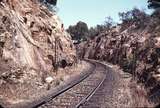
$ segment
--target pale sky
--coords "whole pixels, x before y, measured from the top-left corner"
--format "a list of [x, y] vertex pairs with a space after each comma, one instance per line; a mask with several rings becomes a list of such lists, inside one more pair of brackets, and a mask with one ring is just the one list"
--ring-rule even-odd
[[58, 0], [58, 5], [57, 3], [58, 10], [58, 14], [63, 22], [66, 29], [69, 25], [73, 25], [75, 24], [79, 21], [82, 21], [88, 24], [89, 27], [94, 26], [98, 24], [102, 24], [107, 16], [111, 16], [114, 20], [116, 22], [120, 21], [119, 20], [118, 13], [133, 9], [135, 7], [139, 8], [140, 9], [146, 9], [147, 12], [151, 12], [147, 9], [147, 0]]

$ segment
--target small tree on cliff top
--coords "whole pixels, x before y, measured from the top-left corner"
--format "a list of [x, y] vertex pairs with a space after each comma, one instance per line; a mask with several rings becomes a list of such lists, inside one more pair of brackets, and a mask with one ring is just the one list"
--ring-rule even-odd
[[160, 0], [148, 0], [148, 7], [151, 8], [156, 9], [160, 8]]
[[86, 40], [87, 36], [88, 36], [88, 32], [89, 32], [87, 24], [81, 21], [79, 21], [76, 25], [70, 26], [69, 27], [67, 30], [68, 34], [69, 32], [73, 40], [76, 40], [80, 42], [81, 41]]

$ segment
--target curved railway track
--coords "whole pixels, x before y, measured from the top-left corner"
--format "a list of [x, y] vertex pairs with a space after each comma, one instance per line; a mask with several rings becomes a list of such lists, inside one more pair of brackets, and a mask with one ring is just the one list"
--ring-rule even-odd
[[84, 79], [80, 82], [78, 83], [73, 87], [63, 93], [51, 100], [42, 105], [38, 106], [38, 108], [73, 108], [90, 107], [85, 103], [89, 102], [90, 104], [89, 100], [97, 93], [99, 89], [102, 85], [106, 78], [106, 65], [100, 63], [95, 61], [88, 60], [86, 61], [94, 65], [94, 70]]
[[[59, 90], [56, 94], [49, 94], [44, 97], [40, 99], [35, 100], [29, 103], [22, 104], [16, 105], [12, 108], [100, 108], [102, 107], [98, 107], [103, 104], [105, 98], [100, 98], [103, 97], [104, 97], [105, 92], [104, 88], [106, 80], [106, 74], [108, 77], [109, 68], [105, 65], [96, 61], [92, 60], [84, 60], [87, 62], [91, 64], [92, 64], [90, 69], [88, 71], [90, 72], [88, 72], [80, 78], [76, 79], [77, 80], [70, 83], [72, 84], [70, 84], [64, 88]], [[109, 83], [106, 84], [108, 85], [107, 87], [111, 88]], [[113, 79], [109, 79], [110, 81]], [[109, 91], [112, 92], [112, 91], [113, 90]], [[100, 100], [103, 99], [102, 101]], [[107, 90], [109, 90], [108, 88]]]

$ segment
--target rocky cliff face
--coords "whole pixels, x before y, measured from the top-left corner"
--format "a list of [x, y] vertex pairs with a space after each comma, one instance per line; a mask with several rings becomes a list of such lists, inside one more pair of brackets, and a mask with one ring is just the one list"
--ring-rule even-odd
[[80, 56], [89, 58], [96, 59], [109, 62], [113, 64], [119, 65], [123, 70], [132, 74], [138, 81], [139, 82], [143, 82], [145, 86], [151, 90], [151, 91], [150, 95], [156, 93], [160, 88], [159, 86], [160, 78], [160, 36], [159, 38], [160, 31], [159, 33], [160, 28], [159, 24], [159, 20], [157, 20], [157, 17], [151, 17], [148, 21], [143, 20], [145, 24], [143, 26], [139, 24], [134, 23], [129, 26], [125, 27], [126, 28], [122, 30], [123, 25], [121, 23], [120, 25], [113, 28], [108, 32], [104, 32], [100, 34], [92, 40], [88, 40], [87, 42], [83, 43], [81, 43], [80, 47], [82, 51]]
[[[75, 56], [75, 52], [74, 47], [71, 41], [70, 37], [66, 32], [62, 30], [61, 25], [62, 24], [58, 16], [54, 12], [50, 12], [46, 7], [35, 0], [1, 0], [0, 3], [0, 58], [1, 62], [5, 62], [5, 65], [9, 64], [12, 68], [13, 65], [20, 67], [26, 67], [34, 69], [40, 69], [46, 71], [50, 71], [52, 68], [54, 63], [55, 63], [54, 59], [55, 53], [55, 48], [57, 49], [57, 57], [59, 61], [64, 60], [65, 60], [69, 63], [72, 63]], [[56, 47], [55, 47], [55, 43], [57, 43]]]
[[[52, 76], [48, 78], [52, 78], [54, 87], [57, 86], [56, 82], [60, 82], [58, 78], [56, 78], [58, 75], [54, 70], [58, 65], [64, 68], [66, 66], [71, 66], [75, 61], [76, 56], [75, 49], [72, 43], [70, 35], [62, 29], [62, 24], [59, 18], [54, 11], [49, 11], [48, 7], [37, 0], [0, 0], [0, 104], [7, 102], [12, 103], [16, 103], [20, 101], [19, 99], [24, 99], [31, 97], [35, 97], [46, 92], [47, 84], [46, 79], [48, 76]], [[61, 72], [58, 74], [62, 74], [66, 75], [65, 72]]]
[[56, 14], [56, 12], [52, 12], [48, 10], [47, 6], [37, 1], [39, 0], [0, 0], [0, 99], [13, 99], [13, 101], [19, 97], [29, 96], [28, 92], [35, 94], [38, 89], [42, 88], [46, 77], [52, 74], [52, 78], [53, 76], [55, 81], [56, 77], [54, 70], [58, 63], [61, 67], [61, 65], [70, 66], [74, 63], [76, 55], [74, 46], [73, 46], [70, 35], [63, 30], [61, 22], [59, 18]]

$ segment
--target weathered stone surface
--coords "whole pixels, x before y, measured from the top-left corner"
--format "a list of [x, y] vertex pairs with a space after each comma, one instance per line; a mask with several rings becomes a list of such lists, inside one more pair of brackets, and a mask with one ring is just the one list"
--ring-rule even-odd
[[63, 32], [61, 28], [61, 24], [62, 24], [59, 18], [56, 14], [49, 11], [48, 11], [47, 7], [44, 6], [37, 1], [27, 0], [8, 0], [3, 0], [0, 4], [0, 56], [3, 60], [8, 61], [13, 61], [13, 63], [18, 65], [21, 66], [26, 66], [30, 68], [38, 69], [42, 68], [41, 69], [45, 71], [50, 71], [52, 66], [52, 62], [56, 62], [53, 60], [51, 61], [48, 57], [48, 55], [52, 55], [54, 59], [55, 57], [55, 38], [57, 38], [57, 56], [58, 60], [64, 59], [68, 62], [74, 62], [73, 58], [75, 55], [75, 51], [69, 35], [65, 31]]
[[[61, 27], [62, 23], [58, 16], [53, 12], [49, 11], [47, 7], [39, 2], [38, 0], [2, 0], [0, 3], [0, 82], [7, 83], [17, 83], [32, 82], [32, 80], [38, 81], [43, 79], [55, 69], [55, 66], [63, 60], [65, 60], [67, 64], [73, 64], [75, 60], [74, 60], [76, 56], [75, 49], [72, 43], [70, 35], [64, 31]], [[36, 79], [30, 79], [31, 77]], [[54, 53], [56, 49], [56, 54]], [[0, 94], [4, 92], [0, 92]], [[56, 57], [56, 62], [55, 60]]]
[[[105, 32], [101, 33], [96, 37], [92, 40], [87, 40], [89, 41], [80, 44], [79, 47], [83, 50], [81, 51], [80, 56], [88, 58], [97, 59], [109, 62], [113, 64], [119, 65], [124, 71], [131, 73], [134, 77], [134, 78], [138, 79], [138, 82], [143, 82], [146, 87], [150, 88], [155, 87], [158, 83], [159, 85], [159, 78], [160, 80], [159, 74], [160, 68], [159, 70], [160, 60], [160, 39], [159, 37], [160, 33], [158, 29], [159, 29], [159, 25], [158, 21], [160, 20], [154, 20], [156, 19], [154, 17], [150, 17], [150, 20], [144, 21], [144, 23], [149, 22], [145, 25], [147, 26], [138, 25], [134, 25], [134, 23], [127, 27], [123, 28], [125, 30], [121, 31], [122, 24], [121, 26], [121, 24], [115, 28], [112, 28], [109, 32]], [[136, 26], [140, 26], [140, 28], [136, 30]]]
[[[70, 65], [74, 64], [76, 56], [75, 49], [72, 43], [70, 35], [62, 29], [62, 23], [61, 21], [54, 11], [50, 12], [46, 5], [40, 3], [39, 0], [1, 0], [0, 3], [0, 100], [7, 101], [13, 103], [16, 99], [19, 103], [18, 99], [31, 98], [38, 96], [40, 94], [45, 93], [46, 82], [46, 78], [49, 76], [53, 78], [49, 79], [48, 83], [51, 83], [52, 80], [53, 84], [56, 83], [56, 79], [60, 74], [69, 75], [65, 70], [63, 72], [59, 72], [60, 69], [56, 71], [54, 69], [59, 66], [62, 61], [66, 60], [66, 66], [70, 66]], [[72, 74], [71, 72], [69, 76]]]

